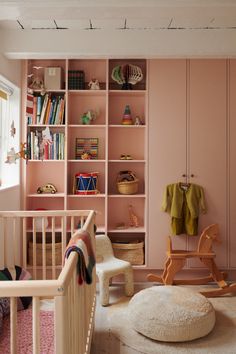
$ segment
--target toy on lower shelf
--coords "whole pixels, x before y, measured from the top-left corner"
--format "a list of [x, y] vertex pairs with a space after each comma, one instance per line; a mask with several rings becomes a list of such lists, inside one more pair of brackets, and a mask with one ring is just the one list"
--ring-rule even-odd
[[133, 208], [133, 206], [131, 205], [129, 205], [129, 226], [132, 227], [139, 227], [140, 225], [139, 226], [139, 221], [138, 216], [134, 213]]

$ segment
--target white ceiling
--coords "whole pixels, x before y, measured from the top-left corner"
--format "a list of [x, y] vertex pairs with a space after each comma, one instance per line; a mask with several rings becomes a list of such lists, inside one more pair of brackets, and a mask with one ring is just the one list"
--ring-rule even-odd
[[[0, 0], [0, 41], [2, 33], [2, 50], [10, 57], [18, 54], [23, 57], [30, 56], [29, 51], [38, 56], [39, 48], [27, 47], [28, 41], [42, 41], [46, 38], [56, 45], [56, 32], [63, 39], [63, 43], [71, 42], [72, 38], [90, 40], [96, 46], [99, 41], [103, 47], [101, 52], [104, 56], [113, 54], [112, 44], [113, 38], [124, 43], [124, 47], [128, 48], [129, 55], [138, 54], [138, 45], [141, 56], [143, 47], [146, 56], [149, 52], [153, 56], [163, 53], [171, 54], [174, 45], [179, 47], [179, 53], [174, 49], [173, 54], [179, 56], [180, 50], [183, 55], [188, 52], [193, 55], [236, 55], [236, 14], [236, 0], [76, 0], [56, 0], [6, 1]], [[98, 54], [99, 48], [95, 52], [88, 49], [84, 43], [80, 42], [81, 49], [80, 53], [92, 55]], [[76, 54], [76, 51], [67, 47], [57, 55], [62, 56], [69, 52]], [[49, 52], [47, 48], [40, 45], [40, 53]], [[120, 46], [121, 55], [125, 55], [127, 50], [122, 51]], [[150, 43], [150, 49], [147, 45], [147, 38]], [[60, 51], [53, 48], [51, 54], [55, 51]], [[129, 39], [133, 43], [125, 43]], [[133, 52], [128, 46], [132, 45]], [[214, 51], [210, 49], [214, 46]]]
[[229, 29], [236, 28], [236, 0], [135, 0], [80, 0], [76, 1], [64, 0], [56, 0], [6, 1], [0, 0], [0, 28], [21, 30], [24, 29], [78, 29], [82, 30], [95, 29], [115, 29], [119, 30], [123, 29], [130, 30], [134, 29], [145, 30], [152, 29], [156, 30], [165, 29], [177, 30], [192, 29]]

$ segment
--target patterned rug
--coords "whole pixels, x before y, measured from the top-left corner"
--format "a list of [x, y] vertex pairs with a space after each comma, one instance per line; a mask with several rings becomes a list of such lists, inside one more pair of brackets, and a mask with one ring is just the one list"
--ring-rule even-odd
[[109, 307], [108, 312], [109, 332], [124, 345], [130, 348], [135, 352], [145, 354], [219, 354], [236, 354], [236, 296], [227, 295], [227, 296], [209, 299], [212, 303], [216, 312], [216, 323], [212, 332], [205, 337], [189, 342], [173, 343], [159, 342], [147, 338], [133, 330], [127, 318], [127, 309], [129, 298], [123, 297], [115, 304]]

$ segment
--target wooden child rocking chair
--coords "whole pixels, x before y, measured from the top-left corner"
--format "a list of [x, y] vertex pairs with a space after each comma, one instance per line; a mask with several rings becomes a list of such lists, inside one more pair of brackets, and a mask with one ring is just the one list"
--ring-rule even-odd
[[[180, 284], [191, 285], [195, 285], [206, 284], [211, 281], [215, 281], [220, 288], [200, 293], [207, 297], [212, 297], [221, 295], [232, 292], [236, 292], [236, 283], [229, 285], [225, 282], [226, 274], [218, 270], [214, 259], [216, 255], [212, 249], [212, 245], [213, 241], [219, 241], [218, 237], [219, 231], [218, 224], [212, 224], [204, 229], [200, 237], [197, 249], [196, 251], [174, 250], [172, 248], [171, 238], [168, 236], [168, 244], [167, 257], [162, 275], [161, 277], [154, 274], [149, 274], [147, 277], [148, 281], [162, 283], [166, 285]], [[205, 277], [201, 278], [178, 280], [174, 280], [175, 274], [183, 268], [187, 259], [188, 258], [196, 257], [210, 270], [210, 275]]]

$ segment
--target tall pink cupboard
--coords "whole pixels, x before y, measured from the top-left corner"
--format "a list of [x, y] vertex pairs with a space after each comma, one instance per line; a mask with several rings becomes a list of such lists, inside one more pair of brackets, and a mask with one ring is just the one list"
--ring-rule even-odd
[[[199, 231], [204, 227], [212, 223], [219, 223], [221, 244], [216, 244], [217, 263], [221, 268], [236, 267], [233, 255], [236, 250], [236, 189], [235, 185], [236, 169], [235, 155], [236, 151], [236, 125], [235, 121], [236, 107], [236, 64], [235, 60], [217, 59], [192, 59], [158, 60], [150, 60], [149, 67], [149, 190], [149, 227], [148, 264], [149, 268], [163, 268], [166, 248], [166, 237], [170, 232], [170, 216], [160, 210], [164, 189], [167, 184], [186, 180], [186, 175], [189, 182], [201, 185], [204, 189], [207, 205], [207, 213], [199, 217]], [[175, 248], [188, 249], [196, 249], [198, 237], [180, 235], [172, 237]], [[188, 267], [201, 267], [200, 263], [194, 262], [188, 262]]]

